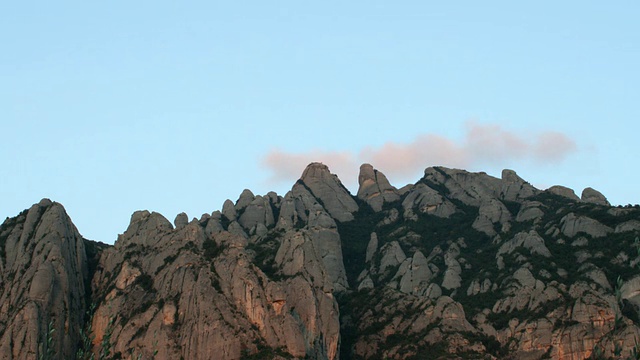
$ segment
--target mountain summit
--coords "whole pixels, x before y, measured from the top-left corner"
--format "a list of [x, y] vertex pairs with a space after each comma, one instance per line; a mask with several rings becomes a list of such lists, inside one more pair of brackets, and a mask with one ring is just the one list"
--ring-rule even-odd
[[6, 219], [0, 228], [0, 359], [86, 359], [92, 353], [115, 359], [437, 359], [449, 358], [518, 359], [570, 359], [627, 357], [637, 350], [640, 333], [640, 207], [614, 207], [596, 190], [587, 187], [579, 198], [573, 190], [558, 185], [542, 191], [527, 183], [512, 170], [503, 170], [501, 178], [444, 167], [428, 167], [417, 183], [397, 189], [369, 163], [360, 167], [358, 192], [354, 197], [324, 163], [311, 163], [287, 194], [242, 192], [236, 201], [226, 200], [221, 210], [190, 221], [185, 213], [178, 214], [173, 224], [160, 214], [143, 210], [132, 214], [130, 224], [113, 246], [83, 239], [60, 204], [45, 199], [15, 217]]

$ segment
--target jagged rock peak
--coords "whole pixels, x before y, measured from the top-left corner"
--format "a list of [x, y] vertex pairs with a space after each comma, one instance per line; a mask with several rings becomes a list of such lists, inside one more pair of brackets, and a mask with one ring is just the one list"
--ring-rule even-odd
[[357, 197], [366, 202], [376, 211], [382, 210], [382, 207], [385, 202], [392, 202], [398, 200], [400, 197], [396, 188], [391, 185], [384, 174], [373, 168], [372, 165], [366, 163], [361, 165], [358, 179], [359, 187]]
[[331, 173], [328, 166], [320, 162], [312, 162], [306, 167], [301, 176], [300, 180], [306, 183], [312, 181], [315, 179], [319, 179], [326, 180], [330, 179], [341, 184], [342, 185], [340, 181], [336, 175]]
[[482, 199], [498, 198], [502, 190], [502, 180], [489, 175], [484, 172], [475, 173], [464, 170], [447, 168], [438, 166], [425, 169], [424, 176], [422, 181], [427, 183], [431, 188], [432, 184], [438, 188], [444, 187], [448, 193], [448, 197], [459, 200], [468, 205], [479, 206], [484, 200]]
[[175, 228], [178, 229], [184, 227], [188, 224], [188, 217], [186, 213], [182, 212], [176, 216], [176, 217], [174, 221]]
[[236, 220], [237, 212], [236, 208], [234, 204], [231, 200], [227, 199], [224, 203], [222, 209], [222, 215], [224, 215], [227, 219], [232, 220], [230, 221]]
[[583, 191], [581, 195], [581, 200], [584, 202], [607, 206], [611, 205], [607, 199], [603, 194], [596, 190], [590, 187], [586, 187]]
[[235, 205], [235, 208], [238, 210], [243, 209], [249, 205], [255, 198], [255, 196], [252, 191], [248, 190], [250, 189], [246, 189], [244, 190], [243, 190], [238, 200]]
[[298, 182], [294, 187], [302, 185], [319, 201], [332, 217], [342, 222], [353, 220], [353, 212], [356, 212], [359, 208], [357, 204], [347, 189], [345, 188], [336, 175], [332, 174], [327, 166], [321, 163], [314, 162], [307, 166]]
[[504, 200], [513, 201], [530, 197], [536, 194], [538, 190], [523, 179], [514, 171], [509, 169], [503, 169], [501, 177], [502, 181], [502, 185], [501, 194]]
[[[154, 236], [150, 235], [159, 232], [170, 231], [175, 227], [162, 214], [155, 212], [150, 212], [147, 210], [139, 210], [132, 213], [129, 225], [123, 234], [119, 235], [114, 245], [118, 249], [125, 248], [134, 241], [139, 238], [150, 242], [139, 243], [139, 245], [147, 246], [151, 246], [155, 245], [155, 241]], [[180, 213], [176, 218], [176, 223], [180, 224], [181, 218]], [[140, 237], [136, 235], [143, 234], [149, 235], [148, 237]]]
[[[47, 344], [47, 338], [51, 339], [51, 353], [56, 354], [55, 358], [68, 359], [73, 357], [80, 338], [79, 330], [82, 326], [83, 316], [87, 307], [85, 286], [89, 276], [84, 241], [61, 204], [44, 199], [15, 217], [7, 219], [0, 227], [0, 335], [0, 359], [25, 359], [48, 358], [44, 353], [43, 344]], [[52, 333], [48, 332], [49, 327], [57, 330]]]

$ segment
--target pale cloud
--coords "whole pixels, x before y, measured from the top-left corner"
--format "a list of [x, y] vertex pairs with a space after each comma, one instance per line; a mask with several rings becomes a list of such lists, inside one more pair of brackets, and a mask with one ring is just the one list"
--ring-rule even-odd
[[576, 142], [563, 133], [550, 131], [535, 133], [519, 134], [495, 124], [479, 124], [475, 122], [468, 122], [465, 127], [465, 136], [458, 141], [435, 134], [421, 134], [409, 143], [388, 142], [379, 147], [368, 147], [356, 152], [352, 151], [333, 152], [316, 150], [304, 153], [291, 153], [276, 149], [269, 152], [263, 159], [263, 165], [272, 171], [272, 181], [292, 181], [298, 178], [308, 164], [315, 161], [324, 163], [345, 182], [351, 186], [355, 180], [361, 163], [370, 163], [390, 177], [407, 180], [429, 166], [444, 166], [458, 168], [476, 168], [480, 166], [506, 166], [514, 161], [538, 164], [560, 163], [577, 150]]
[[543, 162], [551, 162], [555, 163], [563, 161], [569, 154], [577, 150], [576, 142], [561, 133], [555, 132], [545, 132], [538, 136], [534, 145], [534, 153], [537, 160]]
[[470, 122], [466, 124], [467, 132], [462, 151], [469, 157], [469, 164], [485, 164], [498, 165], [505, 162], [514, 160], [523, 161], [531, 160], [540, 163], [557, 163], [562, 161], [570, 154], [578, 150], [575, 141], [563, 133], [550, 131], [524, 135], [503, 129], [500, 125], [491, 124], [487, 125]]
[[314, 150], [304, 153], [290, 153], [282, 151], [278, 149], [273, 149], [262, 160], [263, 165], [272, 171], [271, 181], [277, 182], [284, 181], [290, 181], [299, 178], [302, 172], [309, 163], [314, 162], [321, 162], [329, 166], [332, 172], [338, 174], [342, 177], [353, 176], [360, 170], [357, 166], [357, 160], [352, 153], [345, 151], [337, 152]]
[[415, 140], [408, 144], [389, 142], [378, 148], [366, 148], [358, 154], [358, 159], [362, 162], [367, 162], [372, 164], [386, 173], [400, 177], [404, 177], [415, 174], [416, 170], [420, 171], [426, 167], [425, 164], [436, 165], [445, 165], [455, 167], [465, 167], [468, 163], [467, 155], [461, 147], [451, 140], [438, 135], [430, 134], [425, 134], [417, 137]]

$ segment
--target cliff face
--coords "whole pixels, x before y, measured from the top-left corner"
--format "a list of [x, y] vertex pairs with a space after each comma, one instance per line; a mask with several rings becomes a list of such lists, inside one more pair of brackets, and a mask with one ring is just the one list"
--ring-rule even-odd
[[[61, 358], [72, 358], [80, 338], [79, 332], [84, 322], [87, 291], [85, 284], [88, 280], [87, 259], [83, 240], [60, 204], [45, 200], [37, 204], [13, 218], [5, 220], [0, 230], [0, 359], [32, 359], [48, 354], [54, 354]], [[47, 341], [51, 329], [51, 340]]]
[[[640, 208], [612, 208], [602, 194], [588, 187], [579, 199], [572, 190], [558, 186], [539, 191], [508, 169], [499, 177], [439, 167], [427, 168], [421, 181], [399, 190], [389, 184], [385, 176], [367, 163], [361, 167], [358, 196], [352, 196], [324, 164], [310, 164], [290, 192], [281, 197], [273, 192], [260, 197], [246, 189], [235, 202], [227, 200], [222, 209], [190, 221], [186, 214], [178, 214], [173, 224], [159, 214], [141, 210], [132, 215], [130, 225], [111, 248], [82, 239], [60, 205], [45, 200], [14, 218], [7, 219], [0, 228], [0, 338], [1, 359], [72, 358], [76, 350], [88, 348], [79, 331], [91, 332], [93, 352], [109, 351], [114, 358], [218, 359], [271, 358], [353, 359], [467, 358], [582, 359], [594, 355], [611, 356], [628, 355], [640, 337], [640, 297], [639, 256]], [[48, 329], [55, 329], [51, 340], [47, 342]]]

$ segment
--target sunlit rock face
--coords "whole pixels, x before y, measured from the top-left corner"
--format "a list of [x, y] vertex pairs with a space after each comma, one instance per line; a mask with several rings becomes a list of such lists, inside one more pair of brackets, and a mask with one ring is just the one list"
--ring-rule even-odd
[[[84, 241], [67, 215], [63, 206], [46, 198], [13, 218], [7, 218], [0, 228], [0, 310], [0, 359], [34, 359], [47, 354], [55, 354], [60, 358], [72, 358], [75, 354], [87, 307], [86, 298], [89, 275]], [[46, 341], [52, 329], [51, 340]]]
[[400, 197], [397, 189], [391, 185], [385, 175], [381, 172], [373, 168], [373, 166], [369, 164], [363, 164], [360, 168], [360, 172], [358, 178], [359, 187], [357, 197], [368, 204], [374, 211], [381, 211], [384, 204], [396, 201], [400, 199]]
[[372, 358], [408, 359], [428, 355], [434, 358], [582, 359], [598, 355], [609, 357], [630, 355], [640, 334], [640, 243], [640, 208], [613, 208], [602, 194], [587, 187], [579, 199], [571, 189], [558, 186], [540, 192], [511, 170], [503, 170], [501, 178], [444, 167], [429, 167], [417, 182], [397, 190], [380, 171], [367, 163], [360, 167], [358, 192], [354, 197], [324, 163], [311, 163], [284, 197], [271, 192], [261, 196], [245, 189], [235, 201], [227, 200], [220, 210], [191, 219], [181, 212], [172, 223], [161, 214], [144, 210], [133, 212], [129, 225], [112, 247], [83, 239], [59, 203], [44, 200], [1, 224], [0, 236], [0, 359], [73, 358], [77, 350], [99, 353], [107, 348], [114, 358], [213, 359], [365, 359]]

